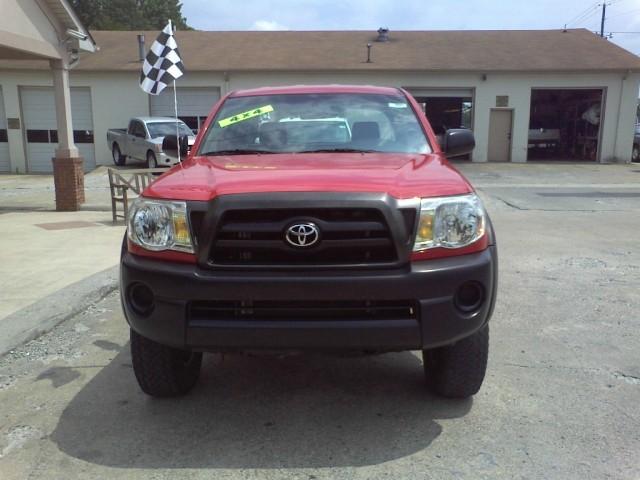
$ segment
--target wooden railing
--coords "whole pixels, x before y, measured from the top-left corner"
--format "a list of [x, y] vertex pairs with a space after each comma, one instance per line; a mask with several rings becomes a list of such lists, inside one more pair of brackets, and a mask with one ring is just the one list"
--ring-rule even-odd
[[[111, 196], [113, 224], [117, 222], [119, 217], [126, 221], [129, 204], [129, 201], [137, 196], [162, 173], [168, 170], [163, 168], [118, 170], [110, 168], [108, 170], [109, 184]], [[118, 213], [118, 204], [122, 204], [122, 213]]]

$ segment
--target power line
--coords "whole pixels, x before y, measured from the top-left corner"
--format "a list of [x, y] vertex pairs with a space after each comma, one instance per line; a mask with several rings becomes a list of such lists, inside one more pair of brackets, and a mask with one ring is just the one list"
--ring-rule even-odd
[[635, 9], [633, 10], [628, 11], [621, 13], [614, 15], [606, 18], [609, 19], [607, 20], [619, 17], [624, 15], [628, 15], [633, 13], [640, 12], [640, 9]]
[[597, 2], [596, 2], [586, 9], [580, 13], [575, 17], [564, 25], [568, 26], [577, 22], [585, 20], [590, 16], [594, 14], [597, 9], [599, 5]]
[[574, 22], [574, 24], [580, 23], [586, 21], [598, 12], [598, 9], [599, 5], [596, 5], [591, 11], [584, 15]]

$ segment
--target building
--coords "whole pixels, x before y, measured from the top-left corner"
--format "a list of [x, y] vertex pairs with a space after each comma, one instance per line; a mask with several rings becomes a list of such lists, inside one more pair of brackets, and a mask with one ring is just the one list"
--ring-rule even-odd
[[[67, 0], [22, 0], [18, 2], [3, 2], [0, 20], [0, 84], [4, 84], [4, 68], [13, 63], [21, 64], [33, 62], [38, 65], [37, 79], [47, 85], [46, 93], [50, 106], [46, 116], [48, 128], [55, 133], [55, 143], [46, 145], [47, 170], [55, 172], [56, 207], [60, 210], [77, 210], [84, 197], [82, 160], [74, 142], [75, 123], [71, 118], [71, 92], [69, 82], [69, 70], [77, 63], [80, 52], [91, 53], [96, 50], [95, 42], [80, 21]], [[26, 136], [24, 111], [30, 110], [29, 120], [39, 122], [39, 112], [34, 112], [25, 95], [13, 95], [14, 91], [8, 88], [5, 96], [0, 86], [0, 172], [14, 171], [25, 171], [25, 165], [32, 165], [31, 158], [27, 161], [22, 143], [29, 140]]]
[[[403, 86], [413, 94], [426, 111], [437, 132], [462, 125], [473, 129], [478, 143], [472, 157], [473, 162], [500, 161], [523, 162], [539, 159], [611, 162], [630, 161], [640, 77], [640, 58], [584, 29], [537, 31], [388, 31], [302, 32], [222, 32], [182, 31], [175, 34], [188, 72], [178, 82], [179, 116], [197, 130], [217, 99], [231, 90], [267, 85], [337, 83]], [[132, 115], [173, 115], [173, 91], [169, 89], [157, 97], [146, 95], [138, 86], [140, 59], [139, 31], [92, 31], [100, 51], [82, 57], [70, 73], [73, 136], [87, 168], [112, 163], [106, 130], [125, 126]], [[0, 172], [49, 172], [57, 137], [52, 79], [47, 62], [3, 59], [0, 65]], [[148, 47], [159, 32], [143, 32]]]

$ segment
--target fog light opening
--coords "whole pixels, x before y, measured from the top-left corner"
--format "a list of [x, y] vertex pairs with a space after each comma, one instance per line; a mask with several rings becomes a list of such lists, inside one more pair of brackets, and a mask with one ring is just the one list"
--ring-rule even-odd
[[145, 285], [140, 283], [135, 283], [129, 287], [129, 302], [132, 308], [137, 314], [145, 316], [151, 313], [155, 304], [155, 297], [151, 289]]
[[478, 310], [484, 301], [484, 290], [481, 284], [471, 281], [473, 282], [466, 282], [459, 287], [455, 295], [454, 300], [455, 305], [461, 312], [468, 313]]

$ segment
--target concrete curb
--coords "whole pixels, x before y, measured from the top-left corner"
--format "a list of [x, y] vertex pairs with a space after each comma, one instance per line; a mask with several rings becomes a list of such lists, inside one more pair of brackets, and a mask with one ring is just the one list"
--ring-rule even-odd
[[0, 339], [0, 356], [21, 345], [49, 331], [59, 324], [78, 314], [92, 304], [97, 302], [118, 288], [119, 266], [114, 266], [70, 285], [0, 320], [0, 325], [2, 332]]

